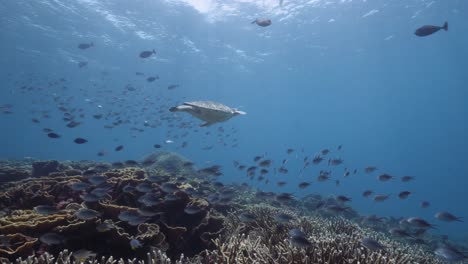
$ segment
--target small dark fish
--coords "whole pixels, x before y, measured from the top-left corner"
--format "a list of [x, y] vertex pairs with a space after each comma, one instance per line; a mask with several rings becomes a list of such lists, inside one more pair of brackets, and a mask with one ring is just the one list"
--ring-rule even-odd
[[410, 238], [414, 237], [406, 231], [402, 229], [398, 228], [391, 228], [389, 231], [389, 233], [395, 236], [400, 237], [412, 237]]
[[301, 230], [297, 228], [292, 228], [294, 229], [290, 229], [288, 232], [289, 236], [293, 237], [294, 236], [299, 236], [306, 237], [306, 234]]
[[428, 208], [430, 205], [431, 204], [427, 201], [423, 201], [420, 203], [420, 207], [423, 208]]
[[444, 211], [443, 211], [435, 214], [435, 218], [437, 218], [439, 220], [447, 222], [455, 222], [453, 221], [463, 222], [460, 217], [458, 217], [448, 212]]
[[167, 88], [168, 90], [172, 90], [178, 87], [179, 87], [179, 85], [173, 84], [169, 85]]
[[137, 166], [139, 165], [137, 161], [133, 160], [127, 160], [123, 163], [125, 163], [125, 165], [130, 166]]
[[153, 82], [158, 79], [159, 79], [158, 75], [157, 77], [152, 76], [150, 77], [149, 77], [145, 80], [148, 82]]
[[132, 250], [135, 250], [139, 248], [143, 247], [143, 245], [140, 241], [136, 239], [132, 239], [130, 242], [130, 246]]
[[130, 193], [136, 190], [137, 189], [133, 186], [128, 184], [126, 185], [122, 188], [122, 191], [126, 193]]
[[259, 156], [255, 156], [253, 160], [255, 161], [253, 162], [257, 162], [263, 157]]
[[343, 163], [343, 160], [341, 159], [329, 159], [328, 162], [329, 167], [330, 165], [333, 166], [337, 166]]
[[349, 207], [345, 207], [333, 204], [328, 204], [330, 205], [326, 205], [322, 208], [325, 208], [323, 209], [331, 213], [341, 213], [346, 211], [351, 208]]
[[153, 189], [152, 185], [148, 182], [143, 182], [139, 183], [136, 187], [136, 190], [143, 193], [147, 193], [152, 191]]
[[70, 185], [70, 188], [75, 191], [79, 191], [80, 192], [85, 190], [90, 187], [90, 184], [82, 182], [75, 182]]
[[82, 43], [78, 45], [78, 48], [84, 50], [94, 46], [93, 42], [89, 43]]
[[264, 160], [260, 162], [259, 161], [259, 166], [263, 167], [267, 167], [271, 165], [272, 161], [273, 160]]
[[364, 169], [365, 173], [369, 174], [377, 170], [378, 169], [374, 166], [369, 166]]
[[312, 163], [316, 165], [320, 163], [324, 160], [324, 158], [318, 155], [314, 157], [312, 161]]
[[54, 245], [58, 245], [63, 243], [65, 241], [65, 237], [56, 233], [46, 233], [41, 236], [40, 237], [40, 241], [45, 244], [50, 246]]
[[82, 61], [78, 63], [78, 67], [81, 68], [86, 67], [88, 64], [88, 62], [84, 61]]
[[363, 197], [367, 197], [366, 198], [373, 194], [373, 191], [371, 190], [367, 190], [362, 193]]
[[330, 150], [328, 149], [323, 149], [321, 152], [322, 155], [326, 155], [330, 153]]
[[385, 246], [384, 246], [380, 243], [377, 241], [373, 239], [368, 237], [363, 237], [365, 238], [361, 239], [361, 244], [368, 249], [373, 251], [380, 250], [385, 250]]
[[280, 167], [278, 170], [279, 173], [286, 174], [288, 173], [288, 169], [283, 167]]
[[276, 215], [275, 220], [280, 223], [286, 223], [294, 219], [293, 216], [290, 215], [285, 213], [278, 213], [280, 214]]
[[375, 215], [371, 215], [363, 217], [362, 222], [375, 223], [382, 223], [384, 218], [383, 217], [379, 217]]
[[280, 181], [275, 184], [279, 187], [282, 187], [286, 185], [288, 183], [284, 181]]
[[38, 120], [39, 119], [33, 118], [30, 120], [34, 123], [40, 123], [40, 121]]
[[343, 203], [351, 201], [352, 199], [348, 197], [342, 195], [338, 195], [337, 197], [336, 195], [336, 200]]
[[197, 214], [203, 210], [199, 207], [195, 205], [189, 205], [185, 207], [184, 212], [191, 215], [196, 214]]
[[92, 184], [95, 185], [99, 185], [105, 183], [107, 181], [107, 177], [102, 175], [94, 175], [96, 176], [92, 176], [86, 179]]
[[80, 125], [82, 123], [74, 121], [70, 121], [66, 126], [69, 128], [74, 128]]
[[49, 132], [47, 136], [50, 138], [54, 138], [54, 139], [62, 137], [58, 134], [53, 132]]
[[310, 183], [308, 182], [301, 182], [301, 184], [300, 182], [298, 186], [300, 189], [304, 189], [308, 187], [309, 185], [310, 187]]
[[81, 250], [74, 251], [72, 254], [72, 255], [77, 263], [85, 263], [87, 259], [91, 258], [95, 258], [97, 254], [91, 251], [83, 249], [79, 249]]
[[59, 211], [55, 206], [43, 205], [39, 205], [35, 207], [34, 208], [34, 212], [35, 210], [38, 214], [45, 215], [49, 215], [57, 213]]
[[160, 187], [162, 191], [167, 193], [171, 193], [175, 192], [179, 190], [178, 186], [174, 183], [165, 182], [167, 183], [163, 183]]
[[285, 202], [289, 202], [293, 200], [294, 200], [294, 196], [292, 194], [288, 193], [279, 193], [281, 194], [277, 194], [275, 198], [276, 198], [277, 201], [287, 203]]
[[406, 222], [413, 226], [421, 228], [434, 228], [434, 226], [426, 221], [418, 217], [411, 217], [406, 220]]
[[79, 144], [83, 144], [88, 142], [89, 141], [83, 138], [76, 138], [74, 141], [74, 143]]
[[404, 199], [408, 198], [411, 193], [410, 191], [403, 191], [399, 193], [398, 196], [400, 199]]
[[409, 182], [415, 179], [413, 178], [415, 177], [409, 176], [403, 176], [402, 178], [401, 176], [401, 181], [404, 182]]
[[115, 151], [119, 151], [123, 150], [124, 146], [122, 145], [120, 145], [116, 147], [115, 150]]
[[256, 220], [256, 219], [255, 215], [252, 214], [248, 212], [244, 212], [239, 215], [239, 217], [240, 221], [246, 223], [251, 222], [255, 222]]
[[435, 249], [434, 254], [443, 259], [446, 261], [453, 262], [457, 262], [462, 261], [466, 259], [468, 259], [468, 256], [464, 253], [454, 248], [447, 245], [443, 245], [438, 247]]
[[312, 244], [306, 237], [302, 236], [291, 236], [289, 240], [290, 240], [291, 244], [295, 246], [296, 247], [302, 248], [306, 248], [312, 246]]
[[91, 209], [85, 208], [80, 208], [75, 214], [76, 217], [81, 220], [87, 220], [95, 218], [101, 215], [99, 212]]
[[252, 22], [250, 23], [252, 24], [256, 24], [262, 27], [266, 27], [271, 25], [272, 23], [270, 19], [258, 19], [258, 18]]
[[378, 176], [378, 180], [384, 182], [388, 181], [394, 178], [393, 176], [386, 174], [382, 174]]
[[426, 25], [419, 28], [415, 31], [415, 35], [421, 37], [428, 36], [433, 34], [437, 32], [442, 29], [443, 29], [446, 31], [448, 31], [448, 22], [445, 22], [442, 26]]
[[159, 144], [154, 144], [153, 147], [158, 149], [159, 148], [163, 147]]
[[288, 148], [286, 152], [288, 153], [286, 154], [292, 154], [294, 151], [294, 149], [290, 148], [289, 149]]
[[147, 58], [154, 54], [156, 54], [156, 52], [154, 49], [151, 51], [142, 51], [139, 55], [140, 58]]
[[378, 195], [374, 196], [373, 200], [376, 202], [382, 202], [386, 200], [390, 197], [390, 193], [389, 195]]

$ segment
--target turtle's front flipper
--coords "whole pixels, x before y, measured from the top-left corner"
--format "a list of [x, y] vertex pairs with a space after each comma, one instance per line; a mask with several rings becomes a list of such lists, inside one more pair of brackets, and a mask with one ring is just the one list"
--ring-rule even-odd
[[191, 107], [193, 106], [182, 105], [175, 107], [171, 107], [169, 110], [170, 112], [185, 111], [194, 109]]

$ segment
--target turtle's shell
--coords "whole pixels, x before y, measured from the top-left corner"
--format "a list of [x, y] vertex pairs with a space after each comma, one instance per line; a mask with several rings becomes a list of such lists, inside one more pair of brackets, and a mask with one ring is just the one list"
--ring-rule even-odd
[[185, 102], [184, 105], [190, 106], [194, 109], [188, 112], [194, 116], [200, 119], [211, 123], [222, 122], [227, 120], [234, 116], [235, 110], [229, 107], [219, 103], [210, 101], [196, 101], [192, 102]]
[[227, 106], [220, 103], [215, 102], [211, 101], [194, 101], [192, 102], [185, 102], [184, 105], [192, 106], [192, 107], [209, 110], [225, 112], [231, 114], [235, 111], [231, 108]]

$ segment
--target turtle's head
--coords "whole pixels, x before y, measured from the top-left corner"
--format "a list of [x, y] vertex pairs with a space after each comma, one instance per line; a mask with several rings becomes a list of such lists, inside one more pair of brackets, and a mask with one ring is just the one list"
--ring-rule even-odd
[[234, 111], [234, 115], [246, 115], [247, 113], [246, 112], [235, 109]]

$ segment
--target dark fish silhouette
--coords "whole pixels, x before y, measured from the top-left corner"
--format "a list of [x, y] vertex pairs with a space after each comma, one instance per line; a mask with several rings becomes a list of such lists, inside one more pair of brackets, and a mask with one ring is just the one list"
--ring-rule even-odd
[[89, 43], [82, 43], [78, 45], [78, 48], [83, 50], [86, 49], [87, 49], [94, 46], [93, 42]]
[[88, 64], [88, 62], [84, 61], [82, 61], [78, 63], [78, 67], [81, 68], [86, 67]]
[[147, 78], [147, 82], [152, 82], [160, 78], [158, 77], [154, 77], [152, 76]]
[[446, 31], [448, 31], [448, 22], [445, 22], [443, 26], [441, 28], [440, 26], [426, 25], [419, 28], [415, 31], [415, 35], [422, 37], [431, 35], [440, 30], [443, 29]]
[[77, 138], [73, 141], [77, 144], [83, 144], [89, 141], [83, 138]]
[[252, 22], [250, 23], [252, 24], [256, 24], [262, 27], [266, 27], [271, 25], [272, 23], [270, 19], [258, 19], [258, 18]]
[[50, 138], [54, 138], [54, 139], [62, 137], [60, 135], [52, 132], [50, 134], [49, 132], [47, 136]]
[[116, 151], [120, 151], [125, 147], [122, 145], [120, 145], [116, 147], [115, 150]]
[[154, 49], [151, 51], [142, 51], [139, 55], [140, 58], [147, 58], [154, 54], [156, 54], [156, 52]]

